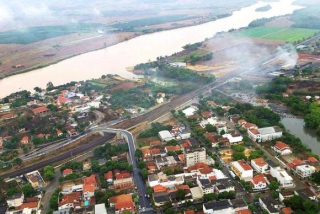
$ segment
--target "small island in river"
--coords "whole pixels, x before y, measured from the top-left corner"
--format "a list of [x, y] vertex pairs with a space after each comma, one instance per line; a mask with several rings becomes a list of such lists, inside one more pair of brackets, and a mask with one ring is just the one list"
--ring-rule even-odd
[[259, 12], [263, 12], [268, 11], [273, 8], [271, 6], [269, 3], [268, 5], [261, 7], [257, 8], [255, 11]]

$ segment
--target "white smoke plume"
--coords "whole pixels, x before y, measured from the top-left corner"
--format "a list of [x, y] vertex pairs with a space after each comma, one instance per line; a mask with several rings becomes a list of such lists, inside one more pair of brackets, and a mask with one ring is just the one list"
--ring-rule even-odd
[[278, 47], [277, 52], [278, 50], [278, 54], [277, 58], [282, 61], [283, 61], [283, 68], [291, 68], [295, 66], [297, 62], [298, 58], [298, 54], [295, 48], [292, 44], [287, 44], [281, 47]]

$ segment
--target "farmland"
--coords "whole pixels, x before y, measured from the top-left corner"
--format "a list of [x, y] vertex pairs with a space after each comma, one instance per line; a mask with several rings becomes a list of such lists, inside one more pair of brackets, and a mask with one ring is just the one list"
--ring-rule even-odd
[[274, 27], [256, 27], [258, 28], [253, 28], [244, 30], [234, 34], [234, 36], [239, 37], [260, 38], [262, 38], [272, 40], [280, 40], [288, 42], [292, 42], [300, 41], [310, 37], [315, 35], [313, 34], [320, 32], [319, 30], [313, 29], [296, 28]]
[[27, 44], [36, 42], [65, 35], [76, 33], [83, 33], [96, 32], [97, 28], [103, 26], [98, 24], [80, 24], [76, 25], [56, 26], [38, 26], [25, 28], [23, 29], [0, 32], [0, 44]]

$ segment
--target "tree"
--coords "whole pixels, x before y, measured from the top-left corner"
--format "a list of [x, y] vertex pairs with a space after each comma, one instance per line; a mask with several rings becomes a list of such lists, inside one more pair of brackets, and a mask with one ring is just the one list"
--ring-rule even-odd
[[33, 188], [31, 184], [29, 183], [25, 185], [22, 187], [23, 194], [24, 192], [24, 197], [29, 198], [27, 197], [32, 197], [36, 192]]
[[47, 90], [51, 90], [53, 88], [53, 84], [50, 80], [50, 82], [48, 82], [46, 86]]
[[6, 195], [9, 196], [15, 195], [17, 192], [17, 190], [13, 188], [9, 189], [8, 188]]
[[145, 168], [141, 170], [141, 174], [143, 178], [143, 179], [147, 179], [148, 177], [148, 170]]
[[178, 189], [176, 194], [176, 198], [179, 200], [183, 200], [185, 197], [185, 191], [182, 189]]
[[232, 157], [234, 161], [241, 160], [246, 160], [246, 157], [243, 152], [234, 152], [236, 153], [232, 154]]
[[216, 131], [216, 127], [210, 124], [207, 124], [205, 129], [206, 129], [207, 132], [215, 132]]
[[136, 149], [135, 152], [135, 157], [139, 158], [140, 160], [142, 158], [143, 154], [143, 153], [140, 149]]
[[21, 165], [22, 163], [22, 159], [18, 158], [17, 158], [13, 160], [13, 164], [16, 165]]
[[221, 136], [225, 134], [226, 133], [224, 129], [223, 128], [220, 132], [220, 134]]
[[44, 168], [44, 176], [45, 180], [51, 180], [55, 177], [54, 168], [54, 167], [50, 165], [45, 167]]
[[34, 89], [35, 91], [40, 93], [42, 90], [40, 87], [35, 87]]
[[274, 181], [272, 181], [269, 185], [270, 190], [274, 191], [278, 190], [279, 186], [278, 182]]
[[152, 195], [153, 193], [153, 189], [151, 187], [147, 186], [146, 189], [146, 191], [148, 195]]
[[169, 208], [165, 210], [165, 214], [175, 214], [176, 212], [174, 209], [170, 208]]

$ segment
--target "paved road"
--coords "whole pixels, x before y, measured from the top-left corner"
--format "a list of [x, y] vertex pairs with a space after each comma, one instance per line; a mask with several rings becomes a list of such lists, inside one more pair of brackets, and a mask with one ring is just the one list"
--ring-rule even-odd
[[118, 129], [107, 128], [107, 126], [101, 126], [90, 130], [93, 132], [99, 132], [116, 133], [120, 132], [125, 135], [126, 138], [128, 143], [130, 157], [132, 162], [133, 170], [133, 177], [135, 185], [136, 185], [139, 197], [139, 205], [146, 210], [141, 210], [138, 212], [143, 213], [148, 213], [153, 214], [155, 213], [152, 208], [150, 202], [149, 198], [145, 198], [146, 193], [147, 195], [145, 182], [143, 179], [141, 174], [140, 169], [137, 168], [137, 160], [135, 156], [135, 146], [134, 139], [132, 135], [129, 131]]

